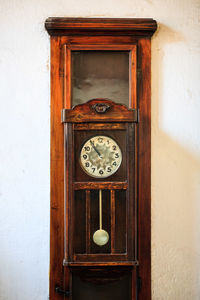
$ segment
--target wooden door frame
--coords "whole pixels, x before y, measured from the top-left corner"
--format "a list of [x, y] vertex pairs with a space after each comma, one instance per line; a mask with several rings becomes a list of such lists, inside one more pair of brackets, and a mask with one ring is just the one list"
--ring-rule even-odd
[[67, 53], [66, 49], [63, 45], [69, 44], [76, 40], [83, 43], [86, 42], [85, 37], [87, 35], [87, 42], [91, 40], [98, 40], [103, 44], [108, 44], [109, 41], [128, 44], [137, 43], [137, 107], [140, 112], [140, 121], [137, 132], [138, 151], [137, 155], [138, 159], [137, 163], [138, 181], [137, 187], [138, 203], [138, 253], [139, 267], [137, 267], [137, 280], [133, 275], [133, 281], [139, 280], [143, 282], [137, 296], [138, 299], [151, 299], [151, 38], [157, 27], [156, 21], [149, 19], [92, 19], [70, 18], [48, 18], [45, 23], [46, 28], [51, 37], [51, 164], [50, 225], [50, 300], [56, 300], [63, 299], [63, 296], [55, 292], [55, 287], [58, 286], [65, 290], [69, 290], [70, 282], [69, 269], [63, 266], [64, 248], [64, 156], [64, 127], [61, 121], [61, 110], [64, 108], [70, 108], [70, 101], [64, 101], [70, 98], [70, 90], [64, 86], [69, 74], [68, 66], [65, 62]]

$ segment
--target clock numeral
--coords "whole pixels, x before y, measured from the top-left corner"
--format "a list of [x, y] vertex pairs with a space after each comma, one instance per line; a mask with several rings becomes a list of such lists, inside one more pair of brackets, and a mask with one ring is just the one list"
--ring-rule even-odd
[[85, 153], [83, 156], [84, 159], [87, 159], [87, 155]]
[[102, 169], [101, 171], [100, 169], [99, 174], [103, 175], [104, 173]]
[[115, 158], [119, 158], [119, 154], [117, 153], [115, 153]]
[[103, 138], [98, 138], [98, 142], [101, 143], [103, 142]]
[[114, 164], [112, 165], [117, 166], [117, 163], [115, 162], [112, 163]]
[[89, 162], [86, 162], [85, 165], [87, 167], [89, 167]]
[[94, 173], [96, 169], [94, 168], [92, 168], [93, 173]]
[[116, 150], [116, 146], [114, 144], [113, 147], [112, 147], [114, 151]]
[[86, 146], [84, 147], [85, 151], [90, 151], [90, 147], [88, 146]]
[[111, 141], [107, 140], [107, 144], [111, 143], [109, 142]]
[[111, 172], [111, 167], [108, 167], [107, 170], [107, 172]]

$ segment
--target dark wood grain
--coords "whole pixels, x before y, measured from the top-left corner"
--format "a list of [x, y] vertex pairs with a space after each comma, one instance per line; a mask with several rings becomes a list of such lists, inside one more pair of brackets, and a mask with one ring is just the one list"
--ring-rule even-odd
[[64, 73], [63, 87], [63, 91], [64, 107], [70, 109], [71, 107], [71, 52], [67, 44], [64, 44], [63, 47], [63, 53], [64, 61], [63, 65]]
[[138, 127], [138, 219], [138, 258], [140, 262], [139, 275], [142, 281], [142, 286], [139, 293], [138, 298], [142, 300], [145, 299], [151, 299], [151, 43], [149, 39], [141, 39], [139, 42], [139, 60], [138, 62], [141, 69], [141, 76], [138, 88], [139, 99], [138, 104], [140, 111], [140, 124]]
[[49, 17], [45, 22], [45, 27], [49, 34], [52, 35], [97, 35], [124, 35], [147, 36], [152, 36], [157, 28], [157, 24], [155, 20], [151, 19], [133, 18], [100, 18], [61, 18]]
[[127, 181], [121, 182], [108, 182], [110, 181], [104, 182], [99, 182], [93, 181], [95, 182], [90, 181], [92, 182], [74, 182], [73, 187], [74, 185], [74, 190], [78, 190], [83, 189], [87, 190], [88, 189], [97, 189], [97, 190], [101, 189], [105, 189], [112, 190], [117, 189], [121, 190], [122, 189], [126, 190], [128, 186], [128, 185]]
[[115, 260], [113, 261], [106, 261], [104, 256], [101, 255], [99, 258], [99, 260], [103, 260], [103, 262], [96, 262], [96, 254], [94, 258], [95, 261], [88, 261], [86, 262], [87, 259], [85, 255], [85, 257], [82, 257], [83, 261], [80, 260], [81, 256], [79, 254], [79, 261], [77, 262], [72, 262], [64, 261], [64, 265], [67, 266], [94, 266], [99, 267], [97, 266], [102, 266], [106, 267], [107, 266], [139, 266], [139, 261], [129, 261], [121, 259], [122, 258], [121, 256], [115, 257]]
[[[128, 46], [126, 43], [122, 44], [118, 44], [114, 45], [113, 43], [111, 44], [101, 44], [103, 45], [96, 43], [98, 44], [70, 44], [69, 48], [73, 51], [94, 50], [92, 51], [127, 51], [131, 52], [132, 50], [136, 55], [136, 44], [132, 45], [128, 44]], [[134, 59], [131, 61], [134, 62]]]
[[[70, 214], [74, 213], [73, 214], [72, 221], [72, 225], [70, 224], [68, 225], [69, 229], [72, 233], [73, 237], [74, 238], [69, 240], [69, 252], [70, 254], [68, 259], [70, 262], [72, 254], [75, 253], [82, 253], [80, 254], [88, 253], [88, 239], [87, 241], [88, 233], [88, 225], [87, 221], [88, 217], [87, 212], [88, 214], [88, 196], [86, 191], [82, 190], [79, 190], [74, 192], [74, 196], [72, 200], [73, 210], [70, 210]], [[73, 249], [71, 251], [71, 245], [73, 245]]]
[[130, 228], [128, 228], [128, 230], [129, 234], [127, 236], [127, 225], [128, 227], [127, 221], [127, 217], [130, 213], [128, 210], [128, 203], [127, 190], [115, 190], [115, 229], [114, 227], [115, 233], [115, 253], [127, 253], [127, 240], [129, 239], [130, 235]]
[[90, 200], [91, 202], [90, 195], [90, 191], [88, 190], [86, 190], [86, 252], [89, 253], [90, 253], [91, 236], [90, 231], [91, 233], [90, 228], [91, 221], [90, 214]]
[[73, 47], [78, 47], [80, 51], [80, 44], [84, 47], [89, 45], [93, 47], [102, 46], [103, 46], [105, 49], [108, 44], [109, 48], [112, 44], [113, 45], [113, 49], [114, 51], [114, 46], [118, 47], [118, 45], [125, 45], [129, 48], [128, 49], [132, 47], [133, 45], [137, 45], [138, 41], [138, 40], [134, 35], [128, 36], [108, 36], [104, 35], [98, 36], [93, 35], [85, 37], [85, 36], [62, 35], [61, 37], [62, 45], [66, 45], [69, 50], [70, 50], [72, 46], [74, 50], [75, 48]]
[[127, 139], [128, 147], [128, 152], [127, 150], [128, 156], [129, 167], [128, 170], [128, 186], [127, 195], [128, 199], [132, 199], [132, 201], [129, 200], [127, 203], [127, 210], [130, 214], [127, 214], [127, 227], [130, 227], [129, 231], [130, 235], [128, 236], [127, 243], [127, 251], [131, 253], [131, 258], [136, 261], [137, 254], [136, 256], [137, 234], [137, 197], [136, 192], [135, 163], [135, 151], [136, 146], [135, 139], [135, 125], [134, 123], [130, 123], [128, 127]]
[[106, 268], [102, 265], [103, 266], [98, 266], [98, 267], [94, 265], [90, 266], [84, 266], [84, 267], [76, 265], [71, 266], [73, 267], [69, 266], [72, 273], [78, 275], [84, 281], [102, 285], [103, 282], [103, 284], [107, 283], [111, 283], [122, 279], [122, 277], [126, 274], [130, 274], [133, 270], [137, 269], [132, 265], [125, 266], [121, 265], [117, 266], [118, 265], [108, 266]]
[[135, 288], [137, 285], [137, 267], [133, 267], [132, 272], [132, 277], [131, 275], [132, 279], [131, 277], [132, 281], [132, 296], [131, 300], [136, 300], [138, 299], [137, 294], [137, 288]]
[[137, 47], [135, 44], [133, 49], [131, 49], [129, 56], [129, 67], [130, 65], [129, 72], [129, 107], [133, 109], [137, 109]]
[[63, 142], [64, 138], [64, 129], [60, 121], [60, 111], [63, 107], [62, 88], [62, 81], [60, 75], [61, 56], [60, 47], [60, 38], [52, 38], [51, 41], [51, 192], [50, 215], [50, 300], [58, 299], [55, 290], [55, 286], [58, 285], [63, 288], [68, 287], [69, 271], [65, 269], [65, 278], [64, 275], [63, 259], [64, 249], [64, 174], [64, 146]]
[[74, 169], [73, 162], [74, 156], [74, 152], [72, 151], [74, 143], [73, 139], [72, 124], [68, 123], [66, 124], [65, 125], [65, 168], [64, 172], [65, 176], [65, 187], [64, 185], [65, 196], [64, 200], [65, 206], [65, 224], [64, 222], [65, 228], [65, 234], [64, 239], [65, 237], [64, 250], [64, 259], [70, 259], [72, 252], [70, 246], [70, 241], [72, 241], [74, 236], [74, 232], [73, 231], [72, 232], [74, 219], [73, 218], [74, 208], [73, 201], [74, 195], [72, 187]]
[[111, 209], [111, 252], [112, 254], [115, 253], [115, 237], [116, 239], [115, 232], [115, 192], [116, 191], [112, 190], [110, 192]]
[[122, 130], [126, 130], [126, 124], [122, 123], [94, 123], [96, 124], [90, 123], [75, 123], [74, 126], [74, 130], [108, 130], [115, 129]]
[[[79, 123], [110, 122], [137, 122], [138, 120], [138, 111], [134, 109], [128, 109], [125, 105], [119, 104], [107, 99], [103, 99], [99, 98], [100, 99], [93, 99], [89, 101], [86, 103], [75, 106], [73, 109], [66, 109], [62, 110], [62, 122], [65, 123], [65, 122], [72, 123]], [[103, 106], [104, 105], [108, 105], [108, 109], [103, 113], [95, 111], [95, 105], [99, 105], [98, 104]]]

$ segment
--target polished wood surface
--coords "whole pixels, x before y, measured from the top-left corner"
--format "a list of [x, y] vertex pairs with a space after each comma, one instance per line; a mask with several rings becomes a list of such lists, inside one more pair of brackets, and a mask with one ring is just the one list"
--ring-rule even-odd
[[63, 107], [62, 96], [62, 79], [59, 72], [60, 70], [61, 59], [60, 44], [60, 38], [53, 38], [51, 41], [51, 188], [50, 219], [50, 291], [50, 299], [60, 299], [55, 292], [55, 286], [57, 285], [63, 288], [68, 288], [69, 284], [69, 271], [63, 267], [64, 236], [64, 186], [64, 149], [63, 145], [64, 133], [64, 129], [60, 121], [60, 112]]
[[[103, 99], [92, 99], [86, 103], [75, 106], [73, 109], [62, 109], [62, 123], [68, 122], [73, 123], [91, 123], [102, 122], [100, 123], [107, 122], [117, 122], [115, 123], [124, 122], [138, 122], [138, 111], [134, 109], [129, 109], [125, 106], [121, 104], [114, 103], [114, 102], [107, 99]], [[105, 109], [105, 112], [98, 111], [98, 109]]]
[[157, 27], [156, 21], [150, 18], [149, 19], [135, 18], [102, 18], [59, 18], [51, 17], [46, 20], [45, 25], [46, 30], [48, 31], [50, 35], [91, 35], [89, 34], [98, 35], [108, 34], [111, 35], [124, 35], [147, 36], [152, 36], [155, 31]]
[[[51, 37], [51, 198], [50, 241], [50, 300], [70, 299], [55, 292], [55, 286], [59, 286], [64, 290], [72, 290], [72, 269], [82, 270], [83, 278], [87, 273], [85, 268], [94, 266], [97, 270], [106, 272], [110, 280], [116, 276], [117, 265], [119, 268], [118, 273], [122, 272], [122, 268], [132, 268], [132, 291], [131, 300], [140, 299], [151, 299], [151, 196], [150, 169], [151, 147], [151, 107], [150, 103], [151, 94], [150, 90], [151, 82], [151, 43], [150, 39], [157, 27], [156, 21], [152, 19], [109, 19], [59, 18], [48, 18], [44, 24]], [[98, 123], [84, 123], [80, 122], [62, 125], [60, 113], [63, 108], [72, 111], [71, 96], [71, 52], [77, 49], [102, 50], [130, 50], [130, 78], [129, 85], [131, 91], [129, 105], [132, 115], [128, 121], [121, 123], [123, 118], [116, 119], [114, 115], [106, 124], [106, 119], [100, 117]], [[120, 260], [123, 254], [115, 253], [117, 246], [120, 250], [122, 245], [118, 245], [112, 240], [111, 247], [114, 260], [110, 261], [102, 257], [102, 262], [97, 260], [95, 256], [91, 261], [87, 261], [88, 257], [84, 257], [84, 254], [79, 254], [78, 261], [70, 261], [68, 257], [73, 257], [73, 249], [68, 249], [68, 242], [74, 239], [73, 233], [68, 226], [68, 221], [71, 225], [75, 214], [70, 203], [74, 196], [74, 192], [81, 190], [86, 190], [86, 249], [89, 254], [91, 247], [89, 240], [91, 232], [89, 215], [91, 214], [90, 191], [96, 188], [119, 190], [128, 193], [128, 197], [134, 199], [130, 208], [133, 218], [129, 217], [131, 231], [132, 249], [137, 249], [131, 259]], [[139, 123], [135, 125], [135, 140], [130, 142], [135, 145], [134, 153], [130, 151], [128, 157], [134, 158], [131, 162], [128, 175], [128, 180], [123, 180], [116, 182], [103, 182], [99, 181], [95, 187], [93, 182], [83, 181], [73, 182], [73, 153], [70, 153], [73, 142], [72, 131], [99, 130], [105, 131], [114, 130], [127, 130], [129, 121], [129, 137], [133, 136], [133, 130], [131, 122], [138, 119], [137, 108], [140, 112]], [[113, 198], [116, 192], [112, 192], [110, 203], [112, 209], [111, 234], [115, 236], [114, 219], [119, 217], [119, 210]], [[95, 273], [90, 273], [88, 280], [101, 281]], [[64, 145], [64, 135], [72, 138]], [[75, 121], [71, 115], [68, 119], [64, 117], [63, 121]], [[135, 188], [130, 191], [129, 186], [134, 182]], [[68, 188], [64, 189], [64, 183], [68, 183]], [[64, 146], [67, 153], [64, 160]], [[64, 167], [68, 170], [64, 176]], [[114, 268], [113, 274], [109, 268]], [[139, 288], [140, 279], [142, 283]], [[70, 158], [70, 164], [67, 163]]]
[[[151, 299], [151, 43], [149, 39], [141, 39], [138, 44], [139, 58], [139, 66], [141, 70], [141, 75], [138, 88], [138, 107], [140, 111], [140, 123], [138, 127], [138, 201], [138, 258], [140, 262], [139, 272], [139, 276], [142, 280], [142, 284], [138, 298], [141, 300], [146, 299]], [[143, 285], [145, 282], [145, 289]]]
[[110, 190], [114, 189], [125, 190], [128, 188], [128, 184], [127, 181], [121, 182], [110, 182], [108, 181], [104, 182], [73, 182], [74, 190], [79, 190], [83, 189], [87, 190], [92, 189], [108, 189]]

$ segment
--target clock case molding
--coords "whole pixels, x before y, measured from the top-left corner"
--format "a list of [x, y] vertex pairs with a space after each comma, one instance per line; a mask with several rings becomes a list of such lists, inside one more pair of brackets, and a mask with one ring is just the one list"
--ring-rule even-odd
[[[129, 109], [126, 109], [126, 123], [138, 121], [138, 109], [140, 113], [139, 123], [136, 127], [135, 135], [136, 143], [136, 174], [137, 179], [136, 194], [137, 220], [137, 240], [133, 262], [131, 267], [132, 277], [132, 294], [131, 299], [151, 299], [151, 187], [150, 174], [151, 156], [151, 38], [157, 27], [156, 21], [152, 19], [131, 19], [59, 18], [48, 18], [45, 23], [45, 27], [51, 37], [51, 199], [50, 222], [50, 299], [56, 300], [70, 297], [71, 283], [70, 267], [66, 266], [68, 252], [65, 241], [68, 227], [65, 223], [68, 219], [64, 202], [67, 195], [65, 188], [66, 179], [64, 175], [65, 164], [64, 159], [64, 129], [60, 115], [62, 110], [62, 121], [71, 126], [72, 122], [79, 124], [86, 120], [88, 115], [82, 115], [82, 119], [74, 113], [77, 108], [72, 109], [71, 98], [71, 51], [76, 50], [125, 50], [130, 51], [130, 85]], [[115, 261], [115, 270], [112, 265], [106, 267], [99, 264], [99, 270], [107, 279], [120, 276], [120, 272], [128, 270], [122, 266], [120, 271], [120, 264]], [[88, 276], [80, 266], [74, 268], [83, 278]], [[102, 122], [105, 114], [98, 113], [100, 120], [96, 122]], [[110, 122], [116, 122], [115, 116], [111, 116]], [[103, 100], [94, 100], [96, 105]], [[123, 116], [119, 122], [123, 122]]]

